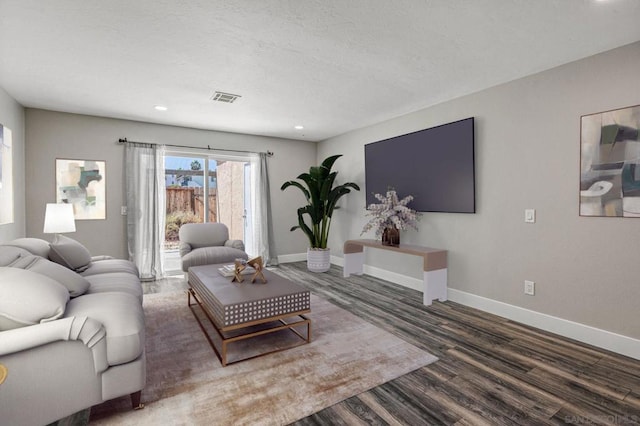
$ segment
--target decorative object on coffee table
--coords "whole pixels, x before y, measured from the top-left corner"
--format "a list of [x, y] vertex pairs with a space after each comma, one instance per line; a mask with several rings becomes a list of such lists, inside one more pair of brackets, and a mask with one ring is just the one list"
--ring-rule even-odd
[[254, 283], [257, 278], [261, 279], [264, 285], [267, 281], [262, 271], [263, 269], [263, 260], [261, 256], [259, 256], [248, 260], [246, 264], [254, 268], [255, 272], [251, 279], [251, 283]]
[[240, 283], [243, 282], [242, 271], [246, 268], [246, 264], [244, 260], [240, 259], [236, 259], [234, 263], [235, 267], [234, 272], [234, 277], [232, 278], [232, 282], [236, 282]]
[[375, 228], [375, 236], [382, 239], [382, 244], [396, 247], [400, 245], [400, 236], [399, 231], [411, 227], [418, 231], [417, 224], [420, 214], [407, 206], [414, 198], [410, 194], [399, 201], [396, 191], [390, 187], [385, 195], [373, 194], [380, 202], [379, 204], [371, 204], [367, 207], [367, 211], [366, 215], [371, 217], [369, 221], [363, 228], [361, 235]]

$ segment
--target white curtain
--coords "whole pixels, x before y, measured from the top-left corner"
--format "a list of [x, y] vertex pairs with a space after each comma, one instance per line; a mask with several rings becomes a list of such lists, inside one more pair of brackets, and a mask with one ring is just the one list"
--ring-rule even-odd
[[126, 179], [127, 231], [129, 258], [137, 265], [142, 280], [154, 280], [164, 276], [164, 269], [162, 259], [162, 252], [164, 241], [165, 215], [164, 164], [164, 146], [152, 144], [144, 144], [128, 142], [125, 149]]
[[251, 156], [251, 204], [254, 208], [253, 221], [253, 245], [256, 247], [247, 247], [247, 252], [256, 253], [262, 256], [266, 265], [277, 265], [278, 261], [273, 242], [273, 230], [271, 206], [267, 160], [269, 155], [265, 153], [260, 153]]

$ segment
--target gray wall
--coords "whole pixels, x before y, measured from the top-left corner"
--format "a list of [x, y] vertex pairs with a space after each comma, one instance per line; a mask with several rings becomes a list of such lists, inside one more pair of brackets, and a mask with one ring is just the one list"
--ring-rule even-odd
[[[477, 215], [430, 213], [423, 215], [419, 232], [405, 232], [402, 237], [405, 242], [449, 249], [449, 283], [451, 288], [640, 339], [636, 311], [640, 293], [640, 265], [637, 254], [640, 248], [640, 220], [578, 217], [579, 147], [580, 115], [639, 104], [640, 42], [567, 65], [324, 141], [317, 147], [311, 143], [207, 131], [29, 109], [25, 111], [0, 88], [0, 121], [14, 131], [15, 224], [0, 226], [0, 242], [25, 235], [49, 238], [41, 234], [45, 203], [54, 201], [54, 158], [106, 159], [107, 163], [107, 221], [80, 221], [75, 236], [94, 252], [126, 257], [125, 222], [119, 211], [123, 201], [123, 148], [114, 142], [121, 137], [146, 141], [276, 152], [270, 161], [277, 250], [279, 254], [303, 253], [307, 244], [301, 233], [289, 233], [289, 227], [296, 223], [294, 206], [300, 205], [299, 193], [278, 191], [280, 184], [307, 169], [308, 165], [333, 153], [346, 154], [336, 164], [341, 182], [354, 181], [364, 185], [363, 144], [475, 115], [476, 119]], [[358, 238], [364, 222], [364, 191], [346, 197], [335, 214], [330, 244], [334, 254], [340, 255], [342, 244], [347, 238]], [[367, 263], [421, 280], [419, 259], [372, 252], [368, 256]], [[537, 224], [524, 224], [523, 209], [537, 208]], [[524, 279], [536, 280], [536, 296], [523, 295]]]
[[126, 257], [126, 218], [120, 214], [120, 207], [125, 205], [123, 170], [124, 147], [115, 142], [124, 136], [130, 140], [203, 147], [257, 151], [272, 151], [275, 155], [269, 159], [270, 176], [276, 250], [278, 254], [285, 254], [306, 252], [304, 236], [288, 232], [289, 228], [297, 222], [295, 209], [289, 207], [300, 203], [293, 192], [282, 192], [279, 188], [282, 182], [290, 179], [306, 169], [316, 159], [316, 143], [193, 129], [32, 109], [26, 109], [26, 177], [28, 184], [26, 196], [26, 234], [31, 237], [51, 239], [50, 235], [42, 234], [45, 206], [47, 202], [55, 202], [55, 158], [106, 160], [107, 219], [76, 221], [77, 232], [69, 236], [82, 242], [94, 254], [107, 254], [119, 257]]
[[14, 223], [8, 224], [0, 225], [0, 242], [9, 241], [16, 238], [23, 237], [25, 233], [25, 150], [25, 116], [23, 107], [16, 102], [9, 94], [0, 87], [0, 123], [12, 130], [13, 175], [14, 195]]
[[[401, 236], [404, 242], [449, 249], [449, 287], [455, 289], [639, 339], [640, 325], [637, 312], [640, 295], [640, 219], [582, 217], [578, 215], [580, 116], [587, 114], [640, 104], [640, 42], [378, 124], [323, 141], [319, 146], [318, 159], [338, 152], [346, 155], [337, 162], [340, 181], [354, 181], [364, 186], [364, 144], [472, 116], [476, 117], [476, 158], [477, 214], [425, 213], [421, 220], [419, 232], [407, 231]], [[330, 244], [334, 255], [340, 255], [344, 239], [358, 238], [365, 222], [364, 195], [362, 191], [346, 198], [334, 219]], [[422, 279], [419, 258], [408, 258], [386, 252], [370, 251], [366, 264]], [[524, 208], [536, 208], [538, 221], [533, 225], [524, 223]], [[523, 280], [536, 281], [536, 296], [523, 295]]]

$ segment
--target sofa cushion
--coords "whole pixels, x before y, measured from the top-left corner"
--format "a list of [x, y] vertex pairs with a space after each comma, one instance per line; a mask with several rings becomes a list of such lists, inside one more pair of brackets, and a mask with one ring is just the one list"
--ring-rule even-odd
[[22, 257], [11, 265], [13, 267], [29, 270], [46, 276], [56, 281], [67, 289], [71, 297], [76, 297], [85, 293], [90, 286], [90, 282], [77, 273], [63, 266], [41, 257], [33, 255], [27, 255]]
[[61, 235], [56, 235], [55, 239], [50, 245], [49, 258], [53, 261], [75, 271], [83, 271], [91, 262], [91, 254], [82, 244], [68, 237]]
[[121, 292], [130, 294], [138, 298], [139, 302], [142, 303], [143, 293], [139, 278], [133, 274], [121, 272], [116, 272], [112, 273], [108, 273], [91, 275], [84, 277], [90, 284], [88, 294], [112, 292]]
[[121, 259], [112, 259], [96, 260], [92, 261], [85, 270], [80, 273], [85, 276], [100, 274], [121, 272], [130, 274], [139, 277], [139, 273], [135, 264], [129, 260]]
[[0, 266], [12, 266], [22, 258], [32, 254], [28, 251], [18, 247], [5, 245], [0, 245]]
[[12, 267], [0, 267], [0, 330], [7, 330], [54, 320], [61, 317], [69, 300], [69, 293], [66, 288], [51, 278], [34, 272]]
[[183, 271], [187, 272], [189, 267], [211, 264], [233, 263], [235, 259], [241, 259], [248, 260], [248, 255], [244, 251], [229, 247], [221, 246], [214, 247], [204, 247], [193, 250], [181, 258]]
[[49, 242], [45, 240], [37, 238], [19, 238], [3, 244], [3, 245], [18, 247], [28, 251], [31, 254], [43, 257], [44, 259], [48, 258], [50, 249]]
[[190, 245], [192, 249], [210, 246], [223, 246], [229, 238], [228, 228], [223, 223], [189, 223], [181, 226], [179, 230], [179, 240]]
[[71, 300], [67, 305], [64, 317], [79, 316], [86, 316], [102, 323], [106, 330], [107, 348], [107, 362], [111, 366], [127, 363], [136, 359], [143, 353], [145, 337], [144, 313], [138, 298], [130, 294], [112, 292], [110, 293], [87, 294]]
[[235, 239], [236, 240], [227, 240], [224, 245], [227, 247], [229, 247], [244, 251], [245, 251], [245, 246], [243, 241]]

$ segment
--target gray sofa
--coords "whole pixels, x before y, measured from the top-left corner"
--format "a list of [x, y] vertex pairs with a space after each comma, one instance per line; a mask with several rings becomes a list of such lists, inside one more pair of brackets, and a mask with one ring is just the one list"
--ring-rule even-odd
[[245, 250], [244, 243], [240, 240], [230, 240], [227, 226], [221, 223], [189, 223], [181, 226], [179, 230], [179, 249], [181, 258], [182, 270], [186, 273], [190, 267], [212, 264], [233, 263], [235, 259], [241, 259], [248, 260], [248, 256]]
[[141, 407], [140, 398], [146, 379], [144, 313], [142, 307], [142, 288], [136, 266], [129, 261], [102, 256], [92, 257], [80, 243], [63, 236], [57, 236], [53, 243], [33, 238], [24, 238], [0, 244], [0, 363], [7, 372], [4, 382], [0, 384], [0, 423], [10, 425], [44, 425], [116, 397], [131, 395], [133, 408]]

